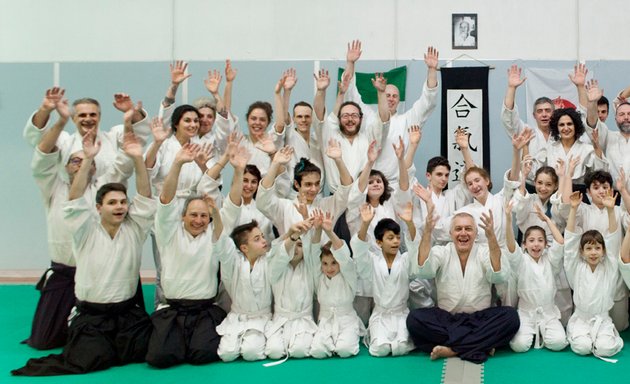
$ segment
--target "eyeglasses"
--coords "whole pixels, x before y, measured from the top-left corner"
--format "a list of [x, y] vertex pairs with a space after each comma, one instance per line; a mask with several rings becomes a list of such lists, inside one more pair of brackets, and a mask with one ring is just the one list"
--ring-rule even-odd
[[340, 115], [341, 120], [342, 119], [348, 119], [350, 118], [354, 119], [358, 119], [362, 116], [360, 114], [356, 113], [344, 113]]
[[68, 164], [72, 164], [73, 165], [78, 166], [82, 164], [83, 159], [79, 157], [74, 157], [69, 159]]

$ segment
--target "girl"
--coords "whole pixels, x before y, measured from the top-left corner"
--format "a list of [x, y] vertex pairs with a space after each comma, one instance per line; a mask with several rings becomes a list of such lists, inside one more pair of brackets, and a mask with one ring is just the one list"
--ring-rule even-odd
[[[326, 358], [335, 354], [341, 357], [355, 356], [359, 351], [359, 338], [365, 334], [365, 328], [353, 307], [357, 278], [356, 266], [350, 255], [350, 251], [346, 243], [333, 232], [333, 215], [329, 212], [324, 213], [318, 209], [313, 212], [314, 220], [314, 231], [310, 240], [304, 239], [304, 249], [306, 262], [313, 265], [314, 282], [318, 300], [320, 306], [317, 331], [314, 336], [310, 352], [311, 356], [317, 358]], [[322, 247], [320, 247], [322, 229], [331, 240]], [[314, 267], [319, 263], [319, 268]]]
[[[563, 326], [560, 321], [560, 312], [554, 301], [556, 290], [554, 277], [562, 270], [563, 244], [563, 239], [560, 232], [551, 219], [542, 213], [541, 208], [535, 206], [540, 219], [545, 221], [551, 230], [554, 240], [550, 248], [547, 248], [547, 237], [544, 229], [539, 226], [531, 226], [525, 232], [523, 244], [523, 248], [517, 247], [513, 231], [506, 230], [506, 243], [509, 254], [510, 268], [517, 287], [519, 301], [518, 310], [520, 321], [520, 327], [518, 332], [510, 342], [511, 348], [517, 352], [527, 352], [535, 340], [534, 348], [538, 349], [544, 347], [557, 351], [564, 349], [568, 343]], [[507, 228], [512, 228], [512, 206], [510, 202], [505, 209], [506, 223]]]
[[575, 311], [569, 321], [567, 328], [567, 337], [572, 350], [578, 354], [584, 355], [592, 353], [603, 360], [616, 362], [616, 360], [607, 359], [603, 357], [616, 355], [622, 348], [623, 344], [608, 312], [612, 307], [617, 281], [620, 240], [620, 233], [614, 211], [615, 199], [611, 192], [604, 200], [609, 216], [609, 234], [604, 237], [598, 230], [591, 230], [584, 232], [581, 236], [575, 233], [577, 209], [582, 200], [582, 194], [576, 191], [570, 196], [571, 208], [565, 233], [565, 246], [564, 265], [569, 283], [574, 292]]

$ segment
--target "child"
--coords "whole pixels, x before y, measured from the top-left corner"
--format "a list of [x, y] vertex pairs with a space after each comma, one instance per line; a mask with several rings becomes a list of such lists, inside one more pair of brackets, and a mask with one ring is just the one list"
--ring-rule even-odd
[[[560, 321], [561, 314], [554, 301], [556, 289], [554, 276], [562, 270], [563, 244], [563, 239], [560, 232], [551, 219], [542, 213], [539, 207], [535, 206], [541, 220], [545, 220], [554, 235], [554, 243], [547, 249], [547, 237], [544, 229], [539, 226], [531, 226], [525, 231], [523, 245], [524, 252], [516, 243], [513, 231], [506, 231], [506, 243], [509, 254], [510, 268], [516, 282], [519, 301], [518, 308], [520, 323], [519, 331], [510, 342], [510, 347], [516, 352], [527, 352], [535, 340], [534, 348], [539, 349], [545, 346], [551, 350], [558, 351], [564, 349], [568, 343], [565, 331]], [[512, 225], [512, 204], [508, 204], [505, 211], [506, 217], [506, 225], [509, 229]]]
[[570, 201], [571, 207], [565, 233], [565, 246], [564, 265], [568, 280], [574, 292], [575, 311], [569, 321], [567, 328], [568, 340], [572, 350], [578, 354], [584, 355], [592, 353], [597, 357], [601, 358], [614, 355], [620, 351], [623, 346], [623, 342], [614, 326], [611, 318], [607, 312], [612, 309], [618, 274], [618, 264], [617, 259], [619, 254], [620, 234], [614, 212], [615, 200], [611, 191], [603, 200], [609, 219], [608, 234], [604, 237], [598, 230], [591, 230], [584, 232], [581, 237], [575, 233], [577, 211], [582, 199], [581, 193], [577, 192], [571, 194]]
[[[320, 210], [315, 210], [314, 232], [310, 241], [305, 241], [304, 246], [305, 257], [309, 263], [322, 265], [319, 269], [313, 269], [315, 284], [318, 300], [320, 304], [318, 326], [311, 348], [310, 355], [316, 358], [324, 358], [329, 357], [334, 353], [341, 357], [355, 356], [359, 351], [359, 338], [365, 334], [365, 329], [353, 306], [357, 281], [357, 273], [356, 266], [350, 255], [350, 251], [346, 243], [333, 232], [333, 215], [329, 212], [324, 213]], [[322, 228], [331, 240], [320, 249], [320, 243]]]
[[369, 242], [367, 238], [367, 231], [374, 216], [374, 209], [367, 203], [361, 207], [361, 228], [351, 241], [355, 261], [362, 277], [371, 279], [375, 308], [369, 320], [368, 333], [364, 340], [369, 349], [369, 353], [374, 356], [403, 355], [414, 349], [414, 345], [410, 338], [406, 325], [406, 318], [409, 311], [407, 304], [409, 293], [409, 282], [414, 276], [418, 268], [417, 258], [418, 246], [416, 239], [416, 229], [413, 222], [411, 202], [399, 216], [406, 224], [408, 229], [405, 239], [408, 252], [403, 254], [399, 253], [401, 228], [394, 220], [386, 219], [379, 221], [373, 233], [381, 252], [377, 254], [369, 250]]

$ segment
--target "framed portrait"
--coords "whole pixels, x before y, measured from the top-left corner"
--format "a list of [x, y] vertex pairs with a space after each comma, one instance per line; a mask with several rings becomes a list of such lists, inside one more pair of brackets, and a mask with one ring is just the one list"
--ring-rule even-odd
[[452, 14], [452, 49], [478, 49], [478, 21], [477, 14]]

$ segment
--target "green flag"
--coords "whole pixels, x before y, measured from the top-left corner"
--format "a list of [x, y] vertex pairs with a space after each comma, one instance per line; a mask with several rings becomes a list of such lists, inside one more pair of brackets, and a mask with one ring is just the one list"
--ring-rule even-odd
[[[356, 82], [356, 86], [364, 104], [378, 104], [377, 93], [372, 84], [371, 79], [374, 78], [374, 73], [363, 73], [355, 72]], [[401, 67], [395, 68], [387, 72], [383, 72], [383, 76], [387, 79], [387, 84], [392, 84], [398, 87], [400, 94], [400, 101], [405, 101], [405, 98], [407, 67], [402, 65]], [[341, 80], [344, 68], [339, 68], [338, 73], [338, 80]]]

